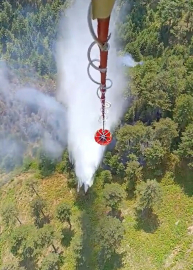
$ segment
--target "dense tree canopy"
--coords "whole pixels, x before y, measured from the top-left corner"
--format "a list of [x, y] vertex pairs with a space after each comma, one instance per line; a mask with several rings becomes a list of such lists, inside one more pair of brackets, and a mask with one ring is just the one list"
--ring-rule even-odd
[[66, 7], [67, 3], [65, 0], [51, 1], [53, 0], [39, 1], [27, 1], [16, 1], [15, 3], [11, 1], [2, 1], [0, 15], [0, 54], [4, 54], [6, 59], [11, 61], [17, 66], [22, 65], [34, 68], [39, 74], [44, 75], [50, 73], [56, 73], [56, 67], [53, 55], [54, 41], [57, 34], [57, 25], [60, 13], [58, 12]]
[[[61, 269], [66, 263], [79, 270], [90, 269], [97, 269], [96, 257], [107, 262], [117, 252], [124, 237], [124, 225], [121, 218], [108, 216], [106, 206], [111, 207], [114, 211], [121, 207], [123, 202], [124, 212], [128, 215], [124, 222], [134, 234], [134, 222], [136, 213], [132, 210], [133, 204], [139, 212], [152, 213], [161, 201], [161, 186], [163, 182], [178, 181], [178, 173], [189, 166], [192, 176], [193, 162], [193, 0], [118, 0], [115, 13], [119, 16], [114, 35], [118, 51], [123, 54], [131, 54], [134, 60], [142, 63], [132, 68], [125, 67], [125, 74], [128, 84], [126, 95], [130, 102], [124, 116], [114, 134], [115, 147], [107, 152], [96, 176], [95, 189], [88, 193], [83, 199], [75, 196], [77, 200], [72, 207], [72, 190], [67, 195], [68, 189], [58, 191], [59, 196], [53, 200], [54, 195], [50, 192], [50, 197], [46, 199], [46, 180], [41, 190], [37, 187], [43, 178], [57, 173], [65, 177], [62, 183], [67, 179], [70, 189], [75, 187], [75, 176], [68, 152], [64, 152], [60, 160], [50, 157], [39, 146], [45, 130], [59, 142], [57, 129], [60, 125], [57, 112], [55, 124], [52, 128], [46, 120], [51, 115], [37, 106], [24, 106], [18, 101], [14, 100], [14, 93], [18, 85], [25, 84], [25, 72], [37, 73], [41, 85], [40, 90], [54, 95], [56, 67], [54, 54], [58, 20], [62, 11], [69, 5], [70, 1], [60, 0], [20, 0], [16, 1], [4, 0], [0, 2], [0, 56], [13, 68], [11, 73], [1, 74], [13, 83], [0, 85], [0, 131], [0, 171], [7, 172], [23, 164], [23, 171], [35, 171], [34, 179], [25, 180], [25, 187], [31, 202], [21, 209], [9, 201], [2, 205], [1, 214], [3, 240], [0, 239], [0, 253], [6, 247], [17, 262], [2, 265], [2, 269], [22, 269], [23, 265], [28, 269]], [[127, 250], [131, 251], [130, 246], [137, 248], [137, 243], [131, 244], [128, 232]], [[153, 235], [143, 242], [144, 246], [157, 236]], [[16, 79], [15, 72], [23, 74], [22, 80]], [[165, 255], [162, 249], [156, 262], [162, 260], [161, 256]], [[60, 231], [66, 242], [56, 237]], [[178, 236], [179, 225], [172, 229]], [[173, 236], [171, 245], [178, 246], [179, 242], [175, 242]], [[23, 159], [24, 153], [30, 155], [29, 160]], [[185, 191], [185, 181], [183, 177], [181, 183]], [[167, 187], [164, 196], [168, 196], [169, 183]], [[12, 190], [8, 196], [14, 201]], [[23, 205], [18, 194], [18, 205]], [[176, 189], [171, 191], [173, 200]], [[58, 202], [65, 195], [65, 202]], [[62, 258], [63, 250], [66, 257], [64, 262]], [[35, 226], [29, 218], [35, 218]], [[57, 179], [51, 185], [58, 185]], [[152, 249], [144, 255], [153, 253]], [[52, 210], [54, 215], [48, 216]], [[141, 241], [142, 233], [137, 241]], [[7, 240], [9, 245], [3, 245]], [[132, 259], [131, 255], [125, 261]], [[9, 230], [14, 226], [14, 231]], [[36, 177], [41, 178], [37, 182]], [[172, 215], [172, 227], [174, 219]]]

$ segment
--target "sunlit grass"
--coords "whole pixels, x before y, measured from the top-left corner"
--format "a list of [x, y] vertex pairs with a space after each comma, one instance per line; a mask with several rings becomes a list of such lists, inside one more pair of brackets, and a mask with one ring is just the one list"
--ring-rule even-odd
[[[135, 199], [123, 201], [121, 208], [124, 218], [123, 222], [126, 232], [118, 253], [124, 252], [123, 261], [123, 266], [118, 270], [156, 270], [167, 269], [176, 270], [183, 265], [183, 270], [191, 270], [193, 262], [193, 254], [192, 235], [188, 235], [188, 227], [192, 225], [193, 219], [192, 213], [193, 205], [192, 197], [185, 193], [180, 185], [169, 178], [166, 182], [164, 179], [161, 183], [163, 198], [161, 205], [156, 211], [159, 222], [159, 226], [152, 233], [147, 224], [142, 228], [138, 228], [135, 213]], [[104, 204], [103, 196], [103, 184], [97, 179], [87, 196], [82, 195], [78, 195], [76, 191], [68, 188], [66, 176], [59, 174], [55, 174], [44, 179], [39, 179], [37, 185], [37, 191], [46, 202], [46, 213], [51, 217], [51, 223], [54, 227], [56, 232], [60, 232], [62, 228], [67, 228], [68, 224], [61, 225], [55, 216], [55, 210], [57, 205], [61, 202], [67, 202], [72, 205], [72, 227], [74, 235], [69, 246], [64, 248], [58, 241], [57, 245], [64, 253], [65, 257], [65, 261], [62, 269], [74, 270], [77, 269], [77, 263], [74, 251], [74, 247], [80, 242], [82, 233], [87, 239], [87, 243], [83, 243], [84, 249], [86, 244], [89, 256], [87, 257], [88, 265], [94, 270], [98, 270], [96, 256], [99, 249], [92, 239], [99, 221], [108, 211]], [[33, 222], [30, 212], [30, 202], [35, 196], [30, 194], [25, 185], [25, 179], [36, 177], [31, 173], [23, 173], [8, 184], [1, 188], [1, 207], [8, 202], [14, 202], [19, 210], [19, 216], [23, 224], [28, 224]], [[0, 244], [1, 263], [9, 260], [10, 256], [8, 245], [8, 239], [9, 232], [2, 227], [3, 232], [1, 233]]]

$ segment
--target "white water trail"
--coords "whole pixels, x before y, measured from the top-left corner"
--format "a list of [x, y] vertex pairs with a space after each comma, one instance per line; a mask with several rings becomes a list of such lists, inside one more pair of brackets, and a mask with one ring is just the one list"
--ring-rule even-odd
[[[94, 176], [95, 172], [103, 158], [105, 147], [98, 145], [94, 139], [94, 134], [103, 125], [98, 121], [101, 114], [101, 103], [96, 94], [97, 86], [89, 78], [87, 74], [87, 68], [88, 64], [87, 53], [88, 48], [92, 41], [93, 41], [87, 24], [87, 13], [90, 0], [77, 0], [74, 4], [67, 12], [66, 16], [61, 20], [60, 27], [60, 36], [57, 43], [57, 55], [56, 55], [58, 71], [58, 98], [67, 106], [68, 144], [68, 149], [71, 159], [75, 166], [75, 170], [78, 181], [78, 187], [84, 185], [85, 190], [93, 184]], [[111, 37], [108, 64], [108, 71], [107, 78], [113, 79], [113, 87], [107, 91], [106, 100], [110, 102], [112, 106], [108, 111], [108, 119], [106, 123], [106, 128], [112, 131], [115, 127], [122, 116], [124, 111], [124, 105], [123, 91], [126, 86], [122, 68], [118, 63], [118, 59], [115, 46]], [[99, 58], [99, 50], [96, 45], [92, 51], [92, 59]], [[91, 69], [91, 73], [95, 80], [100, 81], [100, 72]], [[110, 29], [113, 38], [113, 30], [115, 23], [112, 16], [111, 21]], [[96, 30], [96, 21], [93, 21], [94, 25]]]

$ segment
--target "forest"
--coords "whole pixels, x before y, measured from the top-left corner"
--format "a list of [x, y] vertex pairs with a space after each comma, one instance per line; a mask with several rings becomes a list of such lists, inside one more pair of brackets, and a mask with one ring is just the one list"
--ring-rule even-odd
[[[70, 6], [71, 1], [59, 0], [1, 0], [0, 5], [0, 59], [7, 62], [10, 69], [8, 75], [10, 82], [8, 86], [4, 84], [0, 85], [0, 255], [0, 270], [64, 270], [83, 270], [87, 269], [98, 270], [165, 270], [193, 270], [193, 248], [192, 244], [193, 226], [192, 214], [193, 204], [193, 77], [193, 0], [117, 0], [116, 9], [119, 14], [115, 37], [118, 48], [122, 53], [131, 54], [135, 61], [144, 63], [127, 69], [126, 74], [128, 80], [127, 97], [130, 101], [128, 108], [114, 135], [117, 143], [113, 149], [107, 149], [101, 165], [96, 172], [94, 184], [85, 196], [83, 189], [77, 194], [77, 184], [73, 166], [70, 162], [67, 150], [63, 153], [61, 160], [48, 157], [42, 148], [40, 140], [42, 135], [41, 125], [47, 129], [55, 140], [63, 143], [52, 126], [46, 123], [45, 111], [34, 108], [28, 108], [12, 98], [12, 93], [22, 84], [29, 83], [50, 96], [55, 96], [57, 71], [54, 55], [58, 21], [62, 12]], [[37, 132], [31, 131], [31, 124], [36, 125]], [[5, 87], [9, 88], [9, 96], [5, 90]], [[5, 136], [8, 145], [3, 144]], [[9, 145], [10, 151], [5, 152]]]

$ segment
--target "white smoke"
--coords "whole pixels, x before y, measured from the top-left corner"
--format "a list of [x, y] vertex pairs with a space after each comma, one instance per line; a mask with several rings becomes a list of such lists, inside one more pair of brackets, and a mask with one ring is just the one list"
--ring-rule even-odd
[[37, 145], [41, 142], [46, 153], [53, 158], [60, 158], [66, 146], [66, 111], [63, 105], [56, 101], [54, 97], [49, 96], [33, 88], [21, 86], [21, 85], [15, 74], [11, 72], [3, 61], [0, 61], [0, 139], [0, 171], [3, 170], [9, 171], [22, 164], [23, 158], [27, 151]]
[[135, 62], [131, 55], [129, 54], [125, 54], [127, 55], [120, 56], [119, 59], [119, 63], [125, 66], [130, 67], [134, 67], [139, 64], [141, 65], [143, 64], [142, 60], [141, 62]]
[[[96, 94], [97, 86], [89, 78], [87, 74], [87, 65], [88, 67], [87, 52], [88, 48], [92, 41], [93, 41], [87, 24], [87, 12], [90, 0], [79, 0], [68, 10], [66, 17], [61, 20], [60, 29], [60, 38], [58, 39], [57, 50], [58, 84], [58, 98], [67, 106], [68, 144], [68, 150], [75, 167], [76, 174], [79, 182], [79, 187], [84, 184], [85, 190], [93, 184], [93, 176], [101, 161], [106, 147], [98, 145], [94, 139], [94, 134], [102, 125], [98, 120], [101, 114], [101, 103]], [[108, 73], [107, 77], [113, 79], [113, 87], [107, 91], [106, 100], [110, 102], [112, 106], [109, 110], [108, 115], [108, 120], [106, 123], [106, 128], [112, 131], [122, 116], [124, 111], [124, 106], [123, 91], [126, 86], [122, 68], [118, 64], [118, 58], [115, 45], [111, 39], [108, 63]], [[93, 59], [99, 58], [99, 50], [97, 46], [93, 48], [92, 55]], [[100, 73], [92, 70], [91, 73], [95, 80], [100, 81]], [[112, 27], [113, 19], [111, 17], [111, 28], [115, 28], [115, 23]], [[113, 29], [110, 29], [113, 37]], [[95, 29], [97, 23], [94, 21]]]

